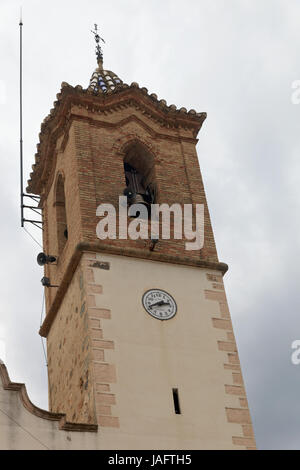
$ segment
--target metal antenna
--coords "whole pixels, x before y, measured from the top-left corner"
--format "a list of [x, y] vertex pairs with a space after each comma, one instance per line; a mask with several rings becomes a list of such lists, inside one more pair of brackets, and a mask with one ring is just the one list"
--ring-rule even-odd
[[20, 32], [20, 194], [21, 216], [21, 227], [25, 228], [23, 223], [28, 222], [42, 229], [43, 222], [40, 220], [36, 220], [28, 219], [24, 218], [24, 208], [30, 209], [36, 213], [41, 216], [40, 210], [42, 209], [37, 206], [24, 205], [24, 197], [31, 198], [32, 201], [38, 204], [40, 199], [39, 196], [31, 194], [24, 194], [23, 177], [23, 108], [22, 77], [22, 29], [23, 25], [22, 16], [22, 9], [21, 7], [20, 16], [19, 26]]
[[21, 203], [21, 227], [24, 227], [24, 218], [23, 197], [23, 192], [24, 194], [23, 185], [23, 136], [22, 113], [22, 28], [23, 24], [22, 19], [22, 9], [20, 12], [20, 20], [19, 24], [20, 30], [20, 181]]
[[96, 43], [96, 46], [95, 50], [98, 64], [103, 62], [103, 54], [102, 49], [100, 45], [100, 41], [103, 41], [101, 42], [105, 43], [104, 39], [98, 34], [98, 28], [97, 24], [94, 24], [94, 31], [91, 30], [91, 31], [94, 35]]

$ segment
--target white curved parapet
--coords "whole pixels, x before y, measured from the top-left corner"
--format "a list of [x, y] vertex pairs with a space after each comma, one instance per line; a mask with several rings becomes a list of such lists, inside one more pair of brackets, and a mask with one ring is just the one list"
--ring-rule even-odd
[[1, 359], [0, 361], [0, 450], [56, 450], [98, 449], [100, 444], [97, 425], [93, 425], [67, 422], [65, 414], [52, 413], [37, 407], [30, 401], [24, 384], [11, 382], [5, 365]]

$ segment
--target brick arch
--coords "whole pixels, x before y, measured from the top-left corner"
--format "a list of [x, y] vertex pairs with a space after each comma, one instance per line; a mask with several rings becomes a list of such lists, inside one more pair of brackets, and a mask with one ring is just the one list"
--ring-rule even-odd
[[158, 147], [152, 142], [150, 138], [141, 135], [137, 133], [131, 133], [123, 136], [118, 139], [114, 144], [112, 148], [114, 154], [121, 155], [123, 158], [125, 154], [128, 147], [137, 143], [144, 145], [148, 151], [152, 154], [155, 161], [159, 154]]
[[54, 184], [54, 200], [56, 203], [57, 187], [58, 183], [60, 178], [62, 178], [63, 184], [65, 184], [65, 174], [63, 170], [58, 170], [55, 175]]
[[67, 233], [68, 229], [67, 220], [66, 206], [65, 183], [65, 175], [63, 171], [58, 171], [55, 178], [54, 189], [54, 202], [56, 209], [56, 215], [57, 247], [57, 251], [59, 255], [62, 252], [67, 240]]
[[148, 138], [135, 133], [132, 133], [120, 138], [113, 146], [115, 153], [121, 157], [124, 163], [128, 163], [138, 170], [143, 176], [143, 181], [144, 187], [149, 189], [152, 193], [155, 201], [157, 200], [159, 192], [156, 175], [156, 165], [158, 162], [157, 156], [158, 150]]

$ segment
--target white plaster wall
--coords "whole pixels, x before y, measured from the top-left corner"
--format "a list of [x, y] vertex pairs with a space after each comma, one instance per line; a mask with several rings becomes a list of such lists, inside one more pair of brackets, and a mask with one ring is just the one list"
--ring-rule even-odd
[[0, 380], [0, 450], [50, 450], [92, 449], [96, 449], [98, 437], [96, 433], [82, 432], [71, 432], [58, 429], [58, 422], [38, 417], [28, 411], [23, 405], [18, 391], [4, 390], [1, 379]]
[[[112, 255], [96, 254], [97, 259], [110, 263], [110, 270], [94, 269], [95, 281], [103, 286], [103, 293], [96, 296], [97, 307], [111, 309], [111, 319], [101, 319], [105, 339], [115, 340], [115, 350], [105, 350], [105, 357], [108, 362], [116, 365], [117, 383], [111, 385], [111, 390], [116, 396], [117, 403], [113, 414], [120, 418], [120, 429], [102, 428], [102, 444], [104, 448], [175, 449], [233, 449], [232, 436], [241, 436], [241, 425], [227, 423], [225, 406], [240, 407], [238, 397], [226, 395], [224, 384], [232, 384], [232, 371], [223, 369], [228, 355], [218, 349], [217, 340], [226, 340], [226, 331], [213, 328], [212, 316], [220, 316], [218, 303], [204, 299], [204, 290], [212, 288], [206, 276], [207, 272], [219, 273], [198, 268]], [[160, 288], [170, 293], [177, 302], [178, 310], [175, 317], [165, 322], [152, 318], [142, 307], [142, 297], [144, 292], [152, 288]], [[178, 388], [182, 415], [175, 415], [171, 388]]]
[[[63, 431], [58, 429], [58, 422], [40, 418], [29, 412], [22, 404], [18, 391], [4, 390], [0, 379], [0, 449], [233, 449], [232, 436], [241, 436], [241, 425], [227, 423], [225, 406], [239, 407], [238, 397], [225, 394], [224, 384], [232, 384], [232, 372], [224, 369], [223, 363], [228, 361], [226, 353], [218, 350], [217, 340], [226, 340], [226, 332], [212, 327], [211, 317], [220, 315], [217, 302], [209, 301], [204, 298], [204, 289], [212, 289], [206, 275], [209, 270], [118, 256], [96, 254], [97, 260], [110, 262], [110, 270], [96, 269], [96, 283], [103, 285], [103, 293], [96, 295], [97, 307], [111, 309], [111, 319], [101, 319], [104, 338], [115, 342], [114, 350], [105, 350], [105, 360], [116, 366], [117, 382], [111, 385], [111, 390], [116, 396], [117, 403], [113, 408], [113, 414], [119, 417], [120, 428], [101, 427], [97, 433]], [[173, 319], [166, 321], [157, 320], [148, 315], [142, 305], [142, 296], [149, 288], [160, 288], [170, 293], [177, 301], [178, 311]], [[178, 388], [182, 415], [176, 415], [173, 408], [172, 388]], [[90, 257], [85, 253], [85, 260]]]

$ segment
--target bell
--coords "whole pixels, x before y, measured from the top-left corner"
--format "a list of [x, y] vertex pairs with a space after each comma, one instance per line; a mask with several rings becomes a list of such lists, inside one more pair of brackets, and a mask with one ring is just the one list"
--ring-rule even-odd
[[[132, 193], [132, 197], [130, 198], [128, 198], [128, 203], [129, 207], [130, 207], [136, 204], [140, 204], [146, 207], [147, 209], [147, 219], [149, 216], [149, 203], [144, 199], [143, 195], [142, 195], [138, 193]], [[141, 215], [140, 211], [137, 211], [135, 215], [130, 215], [130, 217], [134, 218], [138, 218], [142, 216]]]
[[132, 204], [142, 204], [147, 205], [147, 204], [142, 195], [138, 193], [136, 193], [131, 202], [130, 200], [131, 205]]

